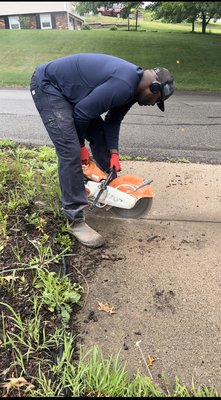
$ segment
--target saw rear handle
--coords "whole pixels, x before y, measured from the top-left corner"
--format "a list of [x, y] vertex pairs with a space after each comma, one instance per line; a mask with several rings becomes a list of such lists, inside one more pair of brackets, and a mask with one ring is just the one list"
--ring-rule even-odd
[[89, 207], [90, 212], [95, 207], [98, 202], [99, 199], [101, 195], [106, 189], [108, 185], [111, 181], [113, 179], [113, 175], [116, 174], [116, 170], [114, 166], [113, 168], [111, 168], [110, 172], [105, 180], [102, 180], [99, 187], [100, 187], [100, 189], [96, 197]]

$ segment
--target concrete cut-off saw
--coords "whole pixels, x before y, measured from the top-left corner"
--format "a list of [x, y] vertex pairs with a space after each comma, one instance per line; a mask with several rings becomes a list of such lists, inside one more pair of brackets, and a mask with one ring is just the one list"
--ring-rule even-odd
[[153, 199], [155, 195], [154, 191], [151, 185], [152, 180], [148, 179], [144, 179], [140, 177], [132, 175], [122, 175], [117, 177], [115, 170], [112, 168], [109, 174], [102, 171], [91, 159], [88, 165], [83, 165], [82, 167], [84, 178], [85, 187], [88, 197], [89, 211], [93, 210], [95, 207], [100, 208], [104, 208], [108, 211], [109, 210], [116, 216], [122, 218], [141, 218], [148, 213], [151, 208]]

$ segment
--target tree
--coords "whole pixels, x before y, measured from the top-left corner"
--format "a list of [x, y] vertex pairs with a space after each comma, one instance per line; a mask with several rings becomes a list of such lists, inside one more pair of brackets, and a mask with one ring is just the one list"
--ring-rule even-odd
[[121, 13], [122, 18], [126, 19], [127, 17], [128, 21], [128, 30], [130, 30], [129, 20], [129, 16], [131, 12], [131, 9], [135, 9], [135, 17], [136, 21], [135, 25], [135, 29], [137, 32], [138, 20], [138, 13], [140, 5], [144, 3], [142, 2], [136, 1], [134, 2], [122, 2], [121, 4], [123, 5], [123, 9]]
[[206, 27], [209, 22], [210, 22], [211, 18], [215, 19], [219, 19], [217, 18], [221, 17], [221, 3], [219, 2], [196, 2], [196, 7], [198, 10], [198, 17], [202, 19], [202, 33], [205, 34], [206, 32]]
[[216, 20], [221, 16], [221, 3], [217, 1], [215, 2], [154, 2], [147, 7], [154, 11], [154, 17], [157, 19], [161, 19], [166, 22], [172, 22], [179, 23], [183, 21], [192, 22], [192, 32], [194, 32], [194, 24], [197, 18], [201, 19], [202, 27], [202, 33], [205, 34], [206, 32], [206, 27], [212, 18]]
[[90, 2], [72, 2], [73, 7], [75, 7], [77, 11], [80, 15], [84, 15], [84, 13], [87, 13], [92, 11], [95, 15], [99, 12], [96, 10], [102, 6], [108, 8], [114, 7], [113, 6], [113, 4], [121, 4], [123, 7], [123, 11], [122, 9], [121, 15], [123, 19], [128, 19], [128, 30], [130, 30], [129, 17], [130, 12], [131, 14], [131, 9], [135, 8], [135, 12], [136, 24], [135, 30], [137, 30], [138, 20], [138, 10], [140, 6], [143, 2], [142, 1], [126, 2], [128, 1], [122, 2], [106, 2], [108, 1], [102, 2], [92, 2], [88, 1]]
[[84, 13], [88, 13], [92, 11], [95, 15], [99, 13], [98, 12], [97, 9], [103, 6], [107, 8], [111, 8], [113, 5], [114, 4], [118, 4], [120, 3], [112, 2], [95, 2], [91, 1], [85, 2], [80, 1], [78, 2], [72, 2], [72, 5], [80, 15], [84, 15]]

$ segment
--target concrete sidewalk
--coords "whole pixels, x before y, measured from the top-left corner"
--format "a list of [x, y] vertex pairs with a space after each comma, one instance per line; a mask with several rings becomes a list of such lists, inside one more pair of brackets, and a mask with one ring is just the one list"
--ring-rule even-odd
[[154, 179], [152, 185], [155, 191], [156, 195], [153, 201], [153, 207], [151, 211], [146, 217], [148, 219], [156, 219], [184, 221], [200, 221], [221, 222], [221, 165], [196, 164], [155, 162], [138, 162], [134, 163], [128, 162], [123, 162], [123, 169], [121, 173], [135, 175]]
[[[82, 267], [87, 259], [91, 259], [92, 265], [91, 277], [87, 277], [89, 290], [85, 298], [85, 304], [78, 316], [81, 332], [81, 339], [85, 350], [89, 350], [94, 344], [99, 345], [105, 356], [120, 352], [120, 360], [127, 363], [127, 370], [134, 375], [138, 369], [144, 374], [148, 373], [136, 343], [140, 340], [140, 346], [146, 359], [149, 355], [156, 359], [150, 368], [154, 381], [163, 386], [163, 374], [171, 384], [177, 374], [180, 378], [182, 383], [190, 386], [193, 377], [196, 384], [214, 385], [221, 390], [220, 374], [221, 370], [220, 356], [221, 352], [221, 233], [221, 166], [215, 165], [143, 162], [132, 162], [124, 161], [122, 173], [152, 178], [156, 194], [151, 212], [142, 220], [126, 220], [113, 218], [109, 212], [88, 216], [88, 223], [106, 237], [107, 245], [101, 250], [91, 250], [84, 248], [78, 260], [78, 266]], [[110, 305], [117, 312], [111, 315], [98, 310], [98, 302]]]
[[[155, 192], [155, 196], [153, 200], [153, 205], [149, 213], [142, 218], [146, 219], [178, 221], [221, 222], [221, 166], [217, 165], [182, 163], [158, 162], [135, 162], [121, 161], [122, 168], [121, 175], [137, 175], [144, 178], [153, 179], [152, 185]], [[95, 213], [99, 215], [112, 217], [111, 212], [104, 211], [103, 214], [100, 210]]]

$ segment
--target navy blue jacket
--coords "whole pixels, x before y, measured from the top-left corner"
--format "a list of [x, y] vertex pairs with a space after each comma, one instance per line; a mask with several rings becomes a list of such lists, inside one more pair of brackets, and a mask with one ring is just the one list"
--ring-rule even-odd
[[92, 119], [96, 118], [102, 114], [106, 113], [104, 121], [104, 133], [108, 149], [114, 148], [118, 148], [120, 124], [123, 118], [130, 108], [136, 101], [135, 92], [144, 71], [142, 68], [124, 60], [110, 55], [90, 53], [92, 54], [83, 53], [63, 57], [39, 66], [36, 71], [36, 76], [41, 90], [47, 93], [51, 93], [58, 96], [64, 96], [74, 105], [74, 119], [79, 138], [81, 144], [83, 144], [86, 132]]

